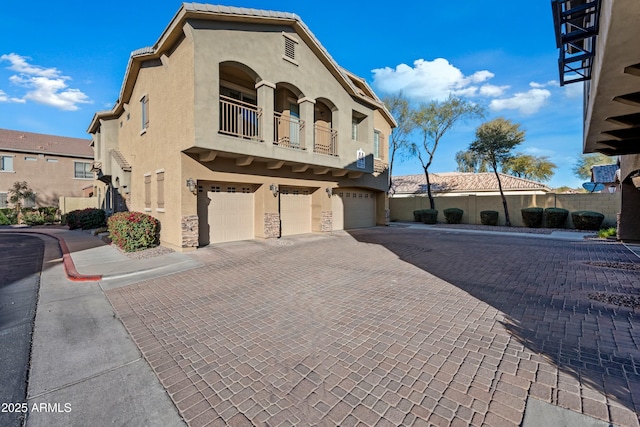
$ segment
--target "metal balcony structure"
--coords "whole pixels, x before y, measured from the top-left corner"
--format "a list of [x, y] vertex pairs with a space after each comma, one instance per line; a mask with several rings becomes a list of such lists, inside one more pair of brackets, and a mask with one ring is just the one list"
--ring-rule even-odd
[[596, 38], [598, 34], [601, 0], [551, 0], [557, 48], [560, 49], [558, 65], [561, 85], [585, 81], [590, 79], [596, 47]]

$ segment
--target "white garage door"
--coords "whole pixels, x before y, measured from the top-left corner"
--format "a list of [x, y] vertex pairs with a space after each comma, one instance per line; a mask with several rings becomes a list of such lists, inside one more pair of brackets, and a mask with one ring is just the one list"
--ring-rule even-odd
[[335, 189], [332, 197], [333, 217], [333, 230], [369, 227], [375, 226], [376, 222], [376, 206], [374, 194], [373, 192], [361, 190], [353, 190]]
[[280, 187], [280, 205], [282, 232], [282, 236], [311, 233], [311, 197], [309, 189]]
[[211, 184], [199, 190], [199, 206], [200, 236], [201, 244], [211, 244], [225, 242], [254, 239], [254, 187], [247, 184]]

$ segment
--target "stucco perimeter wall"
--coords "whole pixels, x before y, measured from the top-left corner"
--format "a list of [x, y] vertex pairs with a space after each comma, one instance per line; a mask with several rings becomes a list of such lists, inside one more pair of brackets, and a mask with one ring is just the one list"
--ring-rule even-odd
[[72, 211], [81, 209], [90, 208], [99, 208], [99, 199], [96, 197], [65, 197], [63, 196], [59, 198], [59, 205], [60, 213], [64, 215]]
[[[555, 207], [567, 209], [571, 212], [582, 210], [599, 212], [605, 215], [603, 226], [615, 226], [617, 217], [621, 204], [620, 193], [608, 194], [604, 193], [584, 194], [561, 194], [549, 193], [544, 195], [512, 195], [506, 196], [510, 219], [513, 226], [524, 226], [520, 210], [529, 207], [539, 207], [544, 208]], [[499, 212], [499, 218], [498, 225], [505, 225], [504, 211], [501, 196], [483, 196], [467, 195], [469, 196], [445, 197], [434, 196], [435, 206], [438, 211], [438, 222], [446, 222], [443, 210], [449, 208], [459, 208], [464, 210], [462, 223], [471, 224], [480, 224], [480, 212], [484, 210], [494, 210]], [[391, 221], [413, 221], [413, 210], [429, 209], [429, 199], [425, 195], [408, 197], [390, 198]], [[565, 225], [568, 229], [574, 227], [570, 215]]]

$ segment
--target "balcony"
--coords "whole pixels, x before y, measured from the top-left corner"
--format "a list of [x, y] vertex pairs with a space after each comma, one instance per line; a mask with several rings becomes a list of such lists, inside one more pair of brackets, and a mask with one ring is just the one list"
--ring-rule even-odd
[[332, 156], [338, 156], [337, 145], [337, 131], [324, 126], [318, 125], [314, 125], [314, 147], [313, 151], [316, 153]]
[[262, 109], [254, 105], [228, 97], [220, 95], [220, 133], [241, 138], [262, 141], [261, 129]]
[[274, 115], [274, 145], [292, 149], [305, 150], [304, 137], [305, 121], [298, 118], [275, 112]]

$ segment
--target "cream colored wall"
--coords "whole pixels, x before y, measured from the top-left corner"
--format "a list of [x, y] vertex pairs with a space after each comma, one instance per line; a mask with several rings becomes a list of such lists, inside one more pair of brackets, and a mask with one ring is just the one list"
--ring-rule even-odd
[[391, 132], [391, 127], [387, 120], [383, 117], [382, 113], [378, 109], [374, 113], [374, 128], [380, 131], [384, 137], [380, 149], [381, 156], [380, 159], [388, 163], [389, 143]]
[[59, 209], [61, 214], [65, 214], [74, 210], [89, 208], [100, 208], [100, 203], [97, 197], [69, 197], [61, 196], [60, 199]]
[[[524, 226], [520, 210], [529, 207], [539, 207], [544, 208], [555, 207], [567, 209], [571, 212], [582, 210], [599, 212], [606, 215], [602, 225], [615, 226], [617, 214], [620, 210], [620, 193], [607, 194], [603, 193], [585, 194], [559, 194], [550, 193], [543, 195], [506, 196], [510, 219], [513, 226]], [[473, 224], [480, 224], [480, 212], [484, 210], [494, 210], [499, 212], [498, 225], [505, 225], [505, 219], [501, 196], [471, 196], [447, 197], [434, 197], [435, 206], [438, 211], [438, 222], [446, 222], [443, 210], [449, 208], [459, 208], [464, 210], [462, 223]], [[429, 209], [429, 199], [425, 196], [413, 196], [415, 197], [390, 198], [391, 221], [413, 221], [413, 210]], [[574, 228], [570, 216], [565, 227]]]
[[[1, 156], [13, 156], [13, 166], [14, 172], [8, 172], [0, 171], [0, 192], [6, 192], [17, 181], [26, 181], [30, 187], [36, 194], [36, 206], [58, 206], [59, 196], [82, 197], [84, 187], [93, 185], [93, 179], [82, 179], [74, 177], [74, 161], [92, 163], [93, 159], [67, 157], [46, 154], [37, 154], [0, 151]], [[25, 160], [25, 157], [35, 158], [35, 161]], [[57, 162], [48, 162], [46, 159], [57, 160]]]
[[[373, 148], [373, 118], [368, 121], [370, 129], [365, 129], [366, 140], [358, 143], [351, 141], [351, 117], [353, 109], [372, 118], [374, 110], [355, 101], [321, 62], [316, 55], [290, 27], [263, 27], [256, 25], [249, 26], [231, 23], [207, 23], [192, 21], [195, 50], [195, 84], [198, 89], [195, 100], [196, 143], [201, 146], [229, 150], [238, 149], [237, 141], [218, 137], [219, 95], [219, 63], [227, 61], [236, 61], [249, 67], [259, 76], [259, 80], [265, 80], [273, 84], [287, 82], [297, 87], [305, 97], [310, 99], [325, 98], [334, 103], [338, 109], [339, 119], [334, 120], [334, 127], [337, 126], [339, 159], [315, 155], [312, 150], [302, 151], [293, 150], [281, 151], [271, 149], [272, 135], [264, 135], [266, 144], [248, 144], [242, 147], [251, 147], [257, 155], [268, 157], [273, 156], [303, 163], [328, 162], [327, 166], [344, 167], [354, 163], [356, 159], [356, 151], [361, 147], [369, 154]], [[300, 42], [296, 46], [296, 65], [284, 59], [284, 31]], [[273, 120], [270, 116], [263, 120]]]
[[[171, 246], [180, 246], [182, 237], [180, 228], [182, 213], [181, 207], [184, 198], [190, 195], [185, 184], [186, 179], [181, 172], [181, 156], [179, 152], [181, 147], [192, 145], [194, 138], [193, 105], [194, 101], [193, 70], [193, 47], [189, 38], [185, 38], [168, 58], [164, 56], [160, 64], [141, 68], [131, 97], [131, 101], [118, 121], [119, 142], [118, 147], [122, 154], [132, 166], [130, 210], [145, 212], [144, 199], [144, 174], [151, 174], [151, 211], [145, 211], [159, 220], [162, 226], [161, 241]], [[164, 169], [164, 183], [165, 205], [164, 212], [158, 210], [156, 172]], [[149, 125], [147, 131], [142, 133], [142, 110], [140, 100], [145, 94], [149, 100]]]

